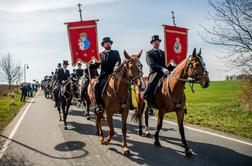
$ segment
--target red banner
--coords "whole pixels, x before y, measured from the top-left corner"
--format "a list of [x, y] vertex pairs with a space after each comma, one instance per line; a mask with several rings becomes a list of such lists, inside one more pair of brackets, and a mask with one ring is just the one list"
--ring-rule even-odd
[[100, 61], [100, 59], [98, 47], [98, 42], [97, 37], [98, 39], [97, 32], [97, 27], [96, 20], [88, 20], [90, 21], [85, 21], [73, 22], [67, 23], [67, 27], [68, 33], [69, 43], [71, 51], [72, 59], [72, 65], [74, 66], [76, 65], [78, 61], [85, 63], [89, 63], [93, 59], [95, 59], [95, 61]]
[[174, 26], [163, 25], [164, 27], [164, 39], [165, 43], [166, 65], [167, 67], [171, 62], [175, 62], [173, 63], [178, 64], [186, 58], [187, 54], [188, 45], [187, 42], [187, 33], [188, 29]]

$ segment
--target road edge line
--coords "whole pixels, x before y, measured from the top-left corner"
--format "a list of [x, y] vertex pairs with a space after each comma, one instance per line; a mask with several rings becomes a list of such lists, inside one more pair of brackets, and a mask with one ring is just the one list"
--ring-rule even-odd
[[32, 103], [35, 99], [35, 97], [37, 97], [40, 91], [37, 92], [37, 93], [32, 99], [25, 109], [23, 113], [14, 127], [11, 131], [11, 132], [8, 137], [4, 144], [3, 145], [0, 151], [0, 159], [2, 158], [10, 143], [14, 136], [22, 121], [25, 115], [30, 107]]

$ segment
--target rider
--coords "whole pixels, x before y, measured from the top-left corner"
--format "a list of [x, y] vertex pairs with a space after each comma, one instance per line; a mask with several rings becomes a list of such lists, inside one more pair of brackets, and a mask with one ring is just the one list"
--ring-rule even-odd
[[100, 53], [101, 61], [101, 62], [93, 64], [90, 64], [90, 69], [96, 69], [100, 67], [98, 66], [101, 66], [100, 77], [99, 75], [98, 80], [95, 86], [95, 94], [97, 106], [97, 111], [102, 113], [103, 109], [102, 103], [103, 103], [101, 95], [101, 87], [100, 87], [102, 80], [106, 78], [109, 75], [113, 73], [114, 69], [115, 68], [116, 68], [121, 64], [121, 60], [119, 52], [116, 50], [111, 50], [111, 45], [112, 47], [113, 41], [109, 38], [111, 37], [105, 37], [101, 43], [102, 47], [104, 47], [105, 50], [104, 51]]
[[58, 70], [62, 68], [62, 67], [61, 63], [58, 63], [57, 68], [56, 67], [55, 72], [56, 76], [58, 74]]
[[78, 69], [76, 69], [76, 74], [78, 79], [83, 76], [84, 72], [85, 71], [81, 68], [82, 64], [80, 63], [78, 63]]
[[70, 73], [68, 69], [67, 68], [69, 64], [67, 60], [64, 60], [63, 63], [63, 68], [59, 69], [58, 72], [58, 80], [60, 84], [64, 83], [64, 81], [68, 79], [69, 76], [70, 78]]
[[172, 71], [169, 71], [167, 67], [165, 65], [165, 52], [159, 48], [160, 46], [161, 40], [158, 35], [154, 35], [151, 40], [150, 43], [151, 43], [153, 48], [146, 53], [146, 61], [150, 68], [149, 79], [149, 83], [147, 88], [144, 93], [144, 97], [148, 102], [149, 105], [152, 106], [154, 105], [154, 101], [153, 99], [155, 96], [156, 89], [159, 81], [165, 74], [168, 74]]

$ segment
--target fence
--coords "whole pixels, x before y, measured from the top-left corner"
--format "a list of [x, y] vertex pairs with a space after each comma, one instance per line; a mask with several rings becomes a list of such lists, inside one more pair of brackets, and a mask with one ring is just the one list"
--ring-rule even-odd
[[20, 89], [20, 85], [9, 85], [11, 86], [4, 84], [0, 84], [0, 93], [3, 93], [13, 91], [18, 91]]

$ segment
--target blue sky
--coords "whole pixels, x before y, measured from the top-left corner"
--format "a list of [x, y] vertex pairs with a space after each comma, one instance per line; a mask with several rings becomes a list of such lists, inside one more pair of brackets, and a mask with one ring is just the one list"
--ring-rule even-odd
[[[34, 79], [40, 80], [56, 68], [57, 63], [64, 59], [71, 60], [66, 28], [63, 23], [69, 21], [75, 21], [79, 20], [78, 10], [76, 4], [79, 2], [83, 4], [83, 15], [84, 19], [99, 19], [98, 26], [98, 32], [99, 44], [104, 36], [110, 36], [114, 42], [113, 49], [119, 50], [123, 59], [122, 51], [126, 49], [129, 53], [133, 53], [144, 50], [141, 60], [144, 66], [145, 74], [148, 74], [148, 67], [145, 61], [145, 52], [151, 49], [150, 41], [151, 35], [158, 34], [163, 40], [163, 33], [162, 24], [172, 24], [171, 14], [171, 10], [175, 11], [176, 21], [177, 26], [185, 27], [189, 29], [188, 42], [188, 55], [192, 52], [193, 48], [202, 48], [202, 54], [209, 70], [211, 80], [223, 80], [227, 74], [230, 74], [229, 69], [223, 64], [224, 60], [218, 57], [222, 57], [225, 53], [222, 49], [205, 43], [198, 34], [205, 34], [200, 25], [211, 26], [211, 22], [208, 18], [210, 12], [212, 12], [206, 0], [193, 0], [189, 1], [185, 0], [94, 0], [60, 0], [9, 0], [0, 2], [0, 57], [9, 53], [14, 56], [15, 60], [22, 64], [28, 64], [30, 68], [27, 71], [27, 80], [30, 81]], [[163, 50], [163, 42], [161, 47]], [[104, 50], [100, 47], [100, 51]]]

